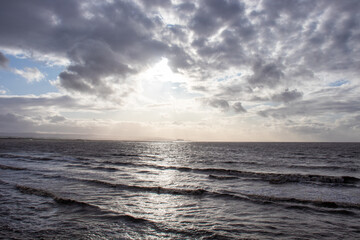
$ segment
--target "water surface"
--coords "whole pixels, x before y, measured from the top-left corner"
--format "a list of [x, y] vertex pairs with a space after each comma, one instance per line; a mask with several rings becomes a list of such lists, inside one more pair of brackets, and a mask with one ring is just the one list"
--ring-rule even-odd
[[37, 238], [68, 239], [223, 239], [355, 239], [360, 237], [359, 217], [360, 211], [360, 143], [204, 143], [182, 142], [127, 142], [105, 141], [0, 139], [0, 238], [31, 239]]

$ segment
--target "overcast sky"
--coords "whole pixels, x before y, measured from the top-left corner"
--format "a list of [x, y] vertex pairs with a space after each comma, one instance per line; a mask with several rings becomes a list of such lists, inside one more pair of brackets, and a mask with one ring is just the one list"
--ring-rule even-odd
[[211, 0], [196, 1], [174, 0], [101, 1], [89, 0], [1, 0], [0, 5], [0, 135], [25, 135], [71, 137], [132, 140], [177, 139], [208, 141], [360, 141], [360, 0], [265, 0], [261, 1]]

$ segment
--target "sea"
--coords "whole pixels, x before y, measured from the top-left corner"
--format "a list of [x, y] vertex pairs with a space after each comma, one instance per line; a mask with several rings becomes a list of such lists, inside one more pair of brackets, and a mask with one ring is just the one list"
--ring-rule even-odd
[[137, 142], [34, 139], [0, 139], [0, 239], [360, 239], [360, 143], [230, 143], [170, 141], [164, 142]]

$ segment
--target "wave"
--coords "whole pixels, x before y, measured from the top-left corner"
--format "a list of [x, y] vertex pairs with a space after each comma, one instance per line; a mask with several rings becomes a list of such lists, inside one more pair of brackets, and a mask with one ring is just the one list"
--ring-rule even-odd
[[213, 179], [222, 180], [227, 180], [238, 179], [238, 177], [234, 176], [223, 176], [211, 175], [211, 173], [208, 177]]
[[[54, 160], [54, 158], [46, 157], [32, 156], [27, 158], [30, 158], [28, 159], [39, 161], [47, 161]], [[23, 156], [24, 158], [27, 156]]]
[[[101, 163], [114, 165], [119, 166], [137, 166], [135, 167], [142, 166], [148, 166], [145, 164], [139, 164], [127, 162], [120, 162], [106, 161], [102, 161]], [[151, 166], [153, 165], [148, 165]]]
[[17, 170], [15, 171], [22, 170], [28, 170], [25, 168], [17, 167], [4, 165], [0, 164], [0, 169], [7, 170]]
[[91, 184], [99, 185], [107, 187], [120, 189], [123, 190], [128, 190], [144, 192], [151, 192], [161, 194], [185, 195], [201, 195], [207, 192], [206, 190], [202, 189], [179, 189], [171, 188], [157, 187], [145, 186], [129, 185], [116, 183], [112, 183], [104, 181], [92, 179], [86, 179], [72, 178], [73, 180], [85, 182]]
[[307, 174], [285, 173], [254, 172], [246, 171], [235, 170], [216, 168], [195, 168], [180, 166], [165, 166], [149, 164], [139, 164], [127, 162], [117, 162], [105, 161], [104, 163], [108, 164], [124, 166], [145, 167], [163, 170], [175, 170], [183, 172], [191, 172], [207, 174], [213, 178], [224, 180], [225, 176], [240, 177], [245, 177], [258, 178], [269, 182], [273, 184], [296, 183], [310, 183], [312, 182], [328, 184], [354, 184], [360, 181], [360, 179], [355, 177], [349, 176], [331, 176], [325, 175]]
[[137, 154], [121, 153], [112, 153], [114, 154], [110, 154], [110, 156], [119, 157], [132, 157], [147, 158], [157, 159], [159, 157], [154, 155], [141, 154]]
[[104, 218], [119, 219], [134, 223], [149, 222], [150, 224], [150, 221], [142, 218], [138, 218], [127, 214], [121, 214], [117, 212], [109, 210], [103, 209], [95, 205], [81, 201], [76, 200], [67, 198], [62, 198], [51, 192], [43, 189], [40, 189], [27, 186], [19, 185], [15, 185], [16, 189], [23, 193], [35, 195], [39, 196], [52, 198], [55, 202], [62, 205], [82, 207], [86, 210], [96, 211], [96, 212], [101, 215], [98, 216]]
[[[192, 231], [194, 230], [177, 229], [162, 223], [155, 222], [141, 217], [136, 217], [129, 214], [121, 213], [109, 209], [105, 209], [95, 205], [81, 201], [76, 200], [67, 198], [60, 197], [53, 193], [49, 191], [28, 186], [16, 185], [16, 189], [23, 193], [35, 195], [43, 197], [48, 197], [54, 200], [57, 204], [66, 206], [66, 208], [73, 206], [77, 207], [76, 214], [82, 213], [86, 217], [105, 219], [113, 222], [118, 220], [127, 222], [129, 224], [143, 224], [152, 227], [156, 232], [173, 233], [182, 235], [186, 238], [191, 237], [191, 238], [208, 239], [230, 239], [225, 236], [212, 232], [213, 231], [200, 230]], [[191, 191], [186, 191], [181, 190], [169, 189], [163, 189], [158, 193], [164, 192], [176, 194], [183, 194], [187, 193], [192, 194], [195, 192]], [[97, 182], [103, 184], [104, 182], [93, 180]], [[78, 207], [82, 208], [83, 211], [79, 211]], [[148, 189], [159, 189], [157, 188], [145, 188]]]
[[283, 202], [288, 203], [307, 204], [311, 204], [315, 206], [327, 208], [351, 208], [360, 209], [360, 204], [356, 203], [345, 202], [325, 201], [320, 200], [302, 199], [286, 197], [268, 196], [253, 194], [245, 194], [243, 193], [242, 195], [250, 198], [251, 199], [258, 200], [266, 202]]
[[312, 182], [332, 184], [354, 184], [360, 181], [360, 179], [355, 177], [349, 176], [330, 176], [326, 175], [306, 174], [279, 173], [259, 172], [255, 172], [234, 170], [211, 168], [203, 169], [180, 167], [170, 167], [167, 169], [176, 169], [176, 170], [189, 172], [190, 171], [201, 173], [219, 174], [224, 175], [236, 176], [241, 177], [247, 177], [258, 178], [262, 180], [268, 181], [268, 182], [273, 184], [296, 183], [303, 183]]
[[[11, 185], [11, 184], [0, 179], [0, 184], [5, 185]], [[1, 196], [1, 195], [0, 194], [0, 196]]]
[[97, 167], [91, 167], [91, 169], [95, 170], [99, 170], [103, 171], [112, 172], [118, 171], [119, 169], [111, 167], [95, 166]]
[[111, 156], [120, 157], [141, 157], [141, 155], [137, 154], [133, 154], [119, 153], [113, 153], [115, 154], [111, 154]]
[[206, 196], [216, 198], [222, 198], [235, 200], [248, 201], [259, 203], [287, 203], [308, 205], [310, 204], [318, 207], [329, 208], [351, 208], [360, 209], [360, 204], [356, 203], [340, 202], [328, 201], [303, 199], [262, 195], [242, 193], [234, 193], [209, 191], [204, 189], [189, 189], [167, 188], [161, 187], [128, 185], [108, 182], [99, 180], [91, 179], [84, 179], [72, 178], [73, 180], [80, 181], [101, 186], [130, 191], [149, 192], [160, 194], [182, 195], [199, 196]]
[[358, 170], [357, 168], [353, 167], [336, 166], [316, 165], [300, 165], [292, 164], [294, 165], [285, 166], [288, 168], [292, 168], [309, 169], [319, 169], [334, 170], [344, 170], [353, 172], [357, 172]]
[[1, 153], [0, 156], [0, 158], [15, 158], [22, 157], [17, 155], [5, 153]]
[[3, 158], [10, 158], [25, 159], [32, 160], [45, 161], [54, 160], [53, 158], [46, 156], [34, 156], [30, 155], [16, 154], [2, 153], [4, 154], [0, 154], [0, 157]]

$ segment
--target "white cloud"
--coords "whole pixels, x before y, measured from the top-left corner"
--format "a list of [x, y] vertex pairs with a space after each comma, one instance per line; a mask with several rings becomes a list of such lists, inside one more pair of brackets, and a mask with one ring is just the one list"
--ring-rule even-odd
[[28, 83], [37, 82], [38, 82], [45, 78], [44, 74], [43, 73], [39, 71], [39, 69], [35, 67], [33, 68], [32, 68], [27, 67], [22, 70], [18, 69], [13, 69], [13, 72], [16, 74], [21, 76], [26, 79]]

